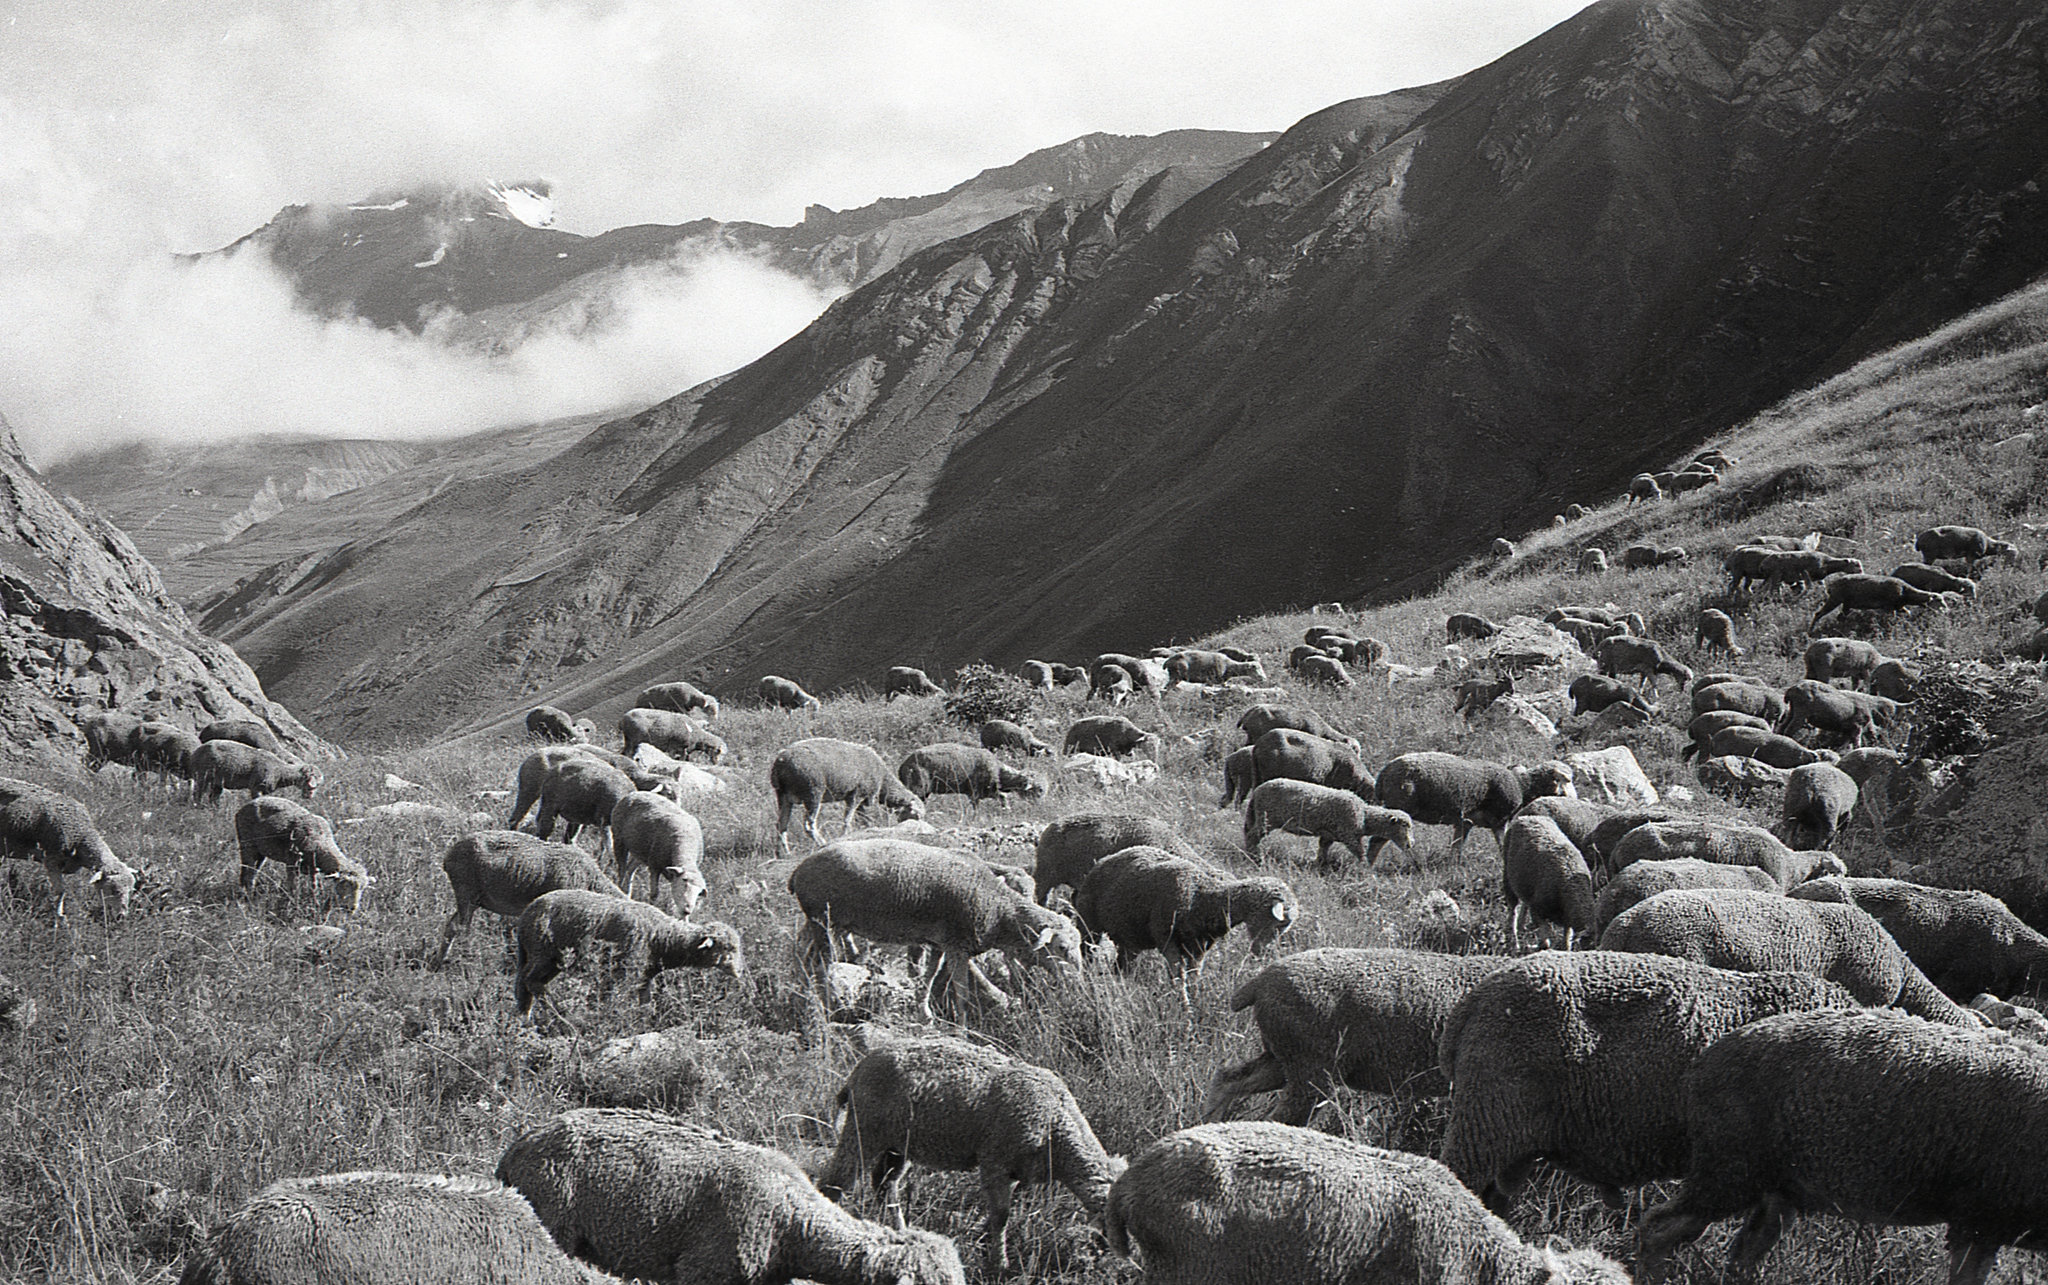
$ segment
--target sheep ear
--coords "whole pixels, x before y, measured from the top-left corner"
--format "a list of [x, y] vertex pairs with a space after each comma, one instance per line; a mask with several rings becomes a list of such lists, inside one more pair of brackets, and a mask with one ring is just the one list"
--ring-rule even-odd
[[88, 885], [98, 884], [104, 881], [107, 873], [103, 870], [93, 872], [88, 881]]
[[1272, 917], [1278, 922], [1284, 924], [1289, 921], [1289, 915], [1285, 903], [1274, 903], [1271, 908]]

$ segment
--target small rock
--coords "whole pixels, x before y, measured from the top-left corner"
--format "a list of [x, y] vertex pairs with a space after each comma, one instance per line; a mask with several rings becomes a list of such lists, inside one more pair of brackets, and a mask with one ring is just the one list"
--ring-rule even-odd
[[1658, 792], [1646, 775], [1630, 749], [1625, 746], [1612, 746], [1601, 750], [1580, 752], [1567, 756], [1566, 761], [1573, 769], [1573, 782], [1580, 798], [1599, 803], [1635, 809], [1656, 807], [1660, 801]]
[[1075, 754], [1067, 757], [1061, 769], [1064, 774], [1082, 780], [1091, 781], [1099, 788], [1105, 790], [1147, 783], [1156, 779], [1159, 773], [1158, 764], [1140, 758], [1128, 763], [1106, 756], [1087, 754]]
[[384, 788], [393, 792], [399, 792], [424, 788], [417, 784], [391, 773], [386, 773], [383, 779]]
[[1528, 700], [1516, 695], [1507, 695], [1501, 697], [1488, 707], [1480, 721], [1486, 725], [1518, 732], [1526, 732], [1547, 742], [1558, 734], [1557, 724]]

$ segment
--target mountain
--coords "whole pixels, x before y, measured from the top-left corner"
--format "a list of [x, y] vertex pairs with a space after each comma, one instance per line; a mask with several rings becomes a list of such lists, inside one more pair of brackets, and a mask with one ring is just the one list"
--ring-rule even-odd
[[255, 718], [267, 723], [285, 743], [306, 754], [328, 749], [285, 709], [267, 698], [254, 675], [229, 646], [203, 636], [165, 590], [154, 569], [119, 529], [75, 502], [61, 502], [45, 488], [4, 420], [0, 419], [0, 614], [0, 760], [75, 764], [85, 745], [75, 720], [102, 707], [154, 713], [193, 726], [219, 718]]
[[1098, 199], [1062, 200], [911, 255], [749, 368], [596, 432], [544, 466], [452, 486], [377, 536], [337, 550], [284, 591], [206, 617], [325, 727], [412, 733], [486, 723], [539, 699], [610, 714], [652, 677], [693, 676], [728, 694], [775, 670], [822, 689], [873, 678], [887, 665], [1074, 656], [1147, 645], [1297, 602], [1392, 596], [1430, 582], [1497, 535], [1537, 528], [1567, 505], [1614, 496], [1632, 473], [1867, 355], [2021, 285], [2048, 265], [2041, 43], [2048, 15], [2015, 0], [1607, 0], [1447, 87], [1345, 103], [1312, 116], [1226, 174], [1171, 170]]

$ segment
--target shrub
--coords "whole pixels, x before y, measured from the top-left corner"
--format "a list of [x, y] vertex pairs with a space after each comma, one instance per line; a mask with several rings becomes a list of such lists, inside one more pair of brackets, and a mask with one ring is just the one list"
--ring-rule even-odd
[[1950, 661], [1928, 665], [1915, 693], [1913, 731], [1906, 750], [1908, 758], [1939, 758], [1953, 755], [1974, 756], [1990, 749], [2003, 725], [2025, 708], [2033, 698], [2033, 685], [2020, 675], [1991, 672], [1977, 666]]
[[946, 715], [951, 719], [965, 725], [975, 725], [991, 719], [1023, 720], [1034, 706], [1035, 692], [1025, 680], [986, 664], [974, 663], [957, 670], [951, 693], [945, 700]]

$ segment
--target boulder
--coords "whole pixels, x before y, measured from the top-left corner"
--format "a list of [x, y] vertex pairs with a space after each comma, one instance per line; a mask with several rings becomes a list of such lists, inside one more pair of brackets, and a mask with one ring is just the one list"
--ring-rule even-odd
[[1580, 798], [1593, 802], [1633, 809], [1654, 808], [1660, 803], [1659, 794], [1628, 747], [1616, 745], [1604, 749], [1570, 754], [1565, 760], [1573, 770], [1573, 783]]
[[1549, 624], [1531, 617], [1517, 615], [1504, 622], [1500, 632], [1487, 639], [1463, 644], [1472, 662], [1491, 661], [1495, 668], [1517, 673], [1548, 667], [1561, 667], [1568, 670], [1590, 670], [1594, 664], [1573, 638]]
[[1480, 723], [1500, 730], [1537, 737], [1547, 743], [1558, 734], [1557, 724], [1528, 699], [1515, 695], [1504, 695], [1489, 705], [1481, 718]]
[[1137, 759], [1127, 762], [1105, 756], [1089, 754], [1074, 754], [1066, 757], [1061, 767], [1062, 774], [1079, 781], [1090, 782], [1100, 789], [1125, 788], [1154, 781], [1159, 773], [1158, 765], [1146, 759]]

